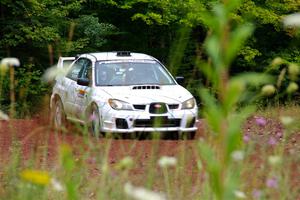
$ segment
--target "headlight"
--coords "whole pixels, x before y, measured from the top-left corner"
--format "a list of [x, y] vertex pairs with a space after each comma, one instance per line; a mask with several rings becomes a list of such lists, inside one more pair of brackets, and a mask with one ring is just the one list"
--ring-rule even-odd
[[182, 109], [191, 109], [195, 107], [195, 100], [196, 99], [192, 98], [190, 99], [189, 99], [183, 102], [182, 105]]
[[128, 103], [120, 100], [114, 99], [109, 99], [108, 102], [111, 107], [116, 110], [133, 110], [133, 106], [132, 108], [131, 104]]

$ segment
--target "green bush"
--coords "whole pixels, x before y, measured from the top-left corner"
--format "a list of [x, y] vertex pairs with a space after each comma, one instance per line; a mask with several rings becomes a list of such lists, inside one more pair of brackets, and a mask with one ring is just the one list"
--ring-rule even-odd
[[[51, 88], [47, 84], [42, 81], [42, 72], [39, 70], [35, 70], [36, 66], [33, 64], [24, 64], [19, 67], [15, 67], [15, 92], [16, 100], [15, 104], [16, 112], [16, 117], [21, 118], [31, 116], [40, 110], [43, 102], [42, 99], [49, 92]], [[10, 92], [9, 85], [10, 83], [8, 71], [3, 76], [2, 84], [0, 82], [0, 86], [2, 90], [0, 97], [1, 110], [8, 112], [10, 104]]]

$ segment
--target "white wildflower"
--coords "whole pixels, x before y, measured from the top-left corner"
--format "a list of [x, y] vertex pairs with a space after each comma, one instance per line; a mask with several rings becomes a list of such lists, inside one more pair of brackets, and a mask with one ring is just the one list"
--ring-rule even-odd
[[284, 18], [283, 21], [285, 27], [300, 27], [300, 13], [295, 13], [290, 15], [289, 15]]
[[283, 125], [287, 126], [293, 123], [294, 121], [294, 119], [292, 117], [288, 116], [284, 116], [280, 117], [280, 120]]
[[275, 156], [270, 156], [268, 157], [268, 161], [270, 165], [275, 166], [281, 163], [282, 160], [280, 156], [277, 156], [273, 155]]
[[244, 192], [237, 190], [233, 192], [235, 193], [234, 194], [237, 199], [246, 199], [246, 196]]
[[233, 151], [231, 154], [232, 159], [236, 161], [240, 161], [244, 159], [244, 152], [242, 151], [236, 150], [238, 151]]
[[117, 169], [123, 170], [132, 168], [134, 164], [134, 162], [132, 158], [133, 157], [127, 156], [123, 158], [116, 166]]
[[59, 192], [64, 191], [64, 189], [60, 182], [53, 178], [51, 180], [51, 184], [54, 190], [55, 190]]
[[285, 62], [282, 58], [278, 57], [277, 57], [274, 59], [273, 60], [271, 64], [271, 66], [274, 66], [272, 67], [277, 66], [283, 64]]
[[177, 159], [175, 157], [163, 156], [158, 160], [158, 165], [163, 168], [169, 167], [172, 166], [176, 166], [177, 162]]
[[286, 92], [290, 94], [296, 92], [299, 88], [298, 84], [294, 82], [293, 82], [289, 83], [289, 84], [286, 90], [288, 91]]
[[103, 174], [107, 174], [109, 171], [109, 167], [107, 163], [108, 162], [104, 162], [101, 168], [101, 170]]
[[289, 63], [288, 70], [289, 74], [294, 77], [298, 77], [297, 76], [300, 72], [299, 66], [297, 64], [293, 63], [291, 63], [290, 65]]
[[8, 121], [9, 119], [8, 115], [6, 114], [0, 110], [0, 120], [4, 120]]
[[57, 78], [65, 76], [68, 73], [69, 69], [70, 68], [64, 68], [58, 67], [55, 65], [56, 66], [52, 66], [52, 67], [47, 69], [42, 78], [44, 81], [49, 82], [50, 82], [56, 79]]
[[136, 187], [134, 186], [130, 183], [126, 183], [124, 186], [124, 190], [126, 194], [127, 195], [133, 199], [136, 200], [166, 200], [166, 195], [162, 193], [158, 192], [156, 192], [146, 189], [142, 187]]
[[1, 61], [0, 65], [3, 66], [12, 66], [16, 67], [20, 66], [20, 63], [19, 59], [15, 58], [3, 58]]
[[202, 160], [197, 160], [197, 164], [198, 170], [202, 170], [203, 169], [203, 165], [201, 161]]
[[270, 96], [274, 94], [276, 91], [276, 89], [273, 85], [269, 84], [264, 86], [263, 86], [261, 90], [262, 95], [266, 96]]

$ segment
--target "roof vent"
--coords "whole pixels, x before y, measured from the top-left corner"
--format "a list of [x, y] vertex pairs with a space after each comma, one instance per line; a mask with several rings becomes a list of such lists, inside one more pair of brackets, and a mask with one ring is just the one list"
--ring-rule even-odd
[[131, 52], [129, 51], [118, 51], [117, 53], [117, 57], [118, 56], [122, 57], [131, 56]]
[[141, 85], [139, 86], [133, 86], [132, 89], [135, 90], [143, 90], [148, 89], [146, 90], [153, 89], [160, 89], [160, 86], [156, 85]]

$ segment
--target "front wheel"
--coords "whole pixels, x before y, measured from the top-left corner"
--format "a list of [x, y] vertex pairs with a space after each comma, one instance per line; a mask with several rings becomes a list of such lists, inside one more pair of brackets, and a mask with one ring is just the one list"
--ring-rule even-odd
[[193, 131], [185, 133], [187, 141], [188, 140], [193, 140], [195, 138], [196, 132], [197, 131]]

